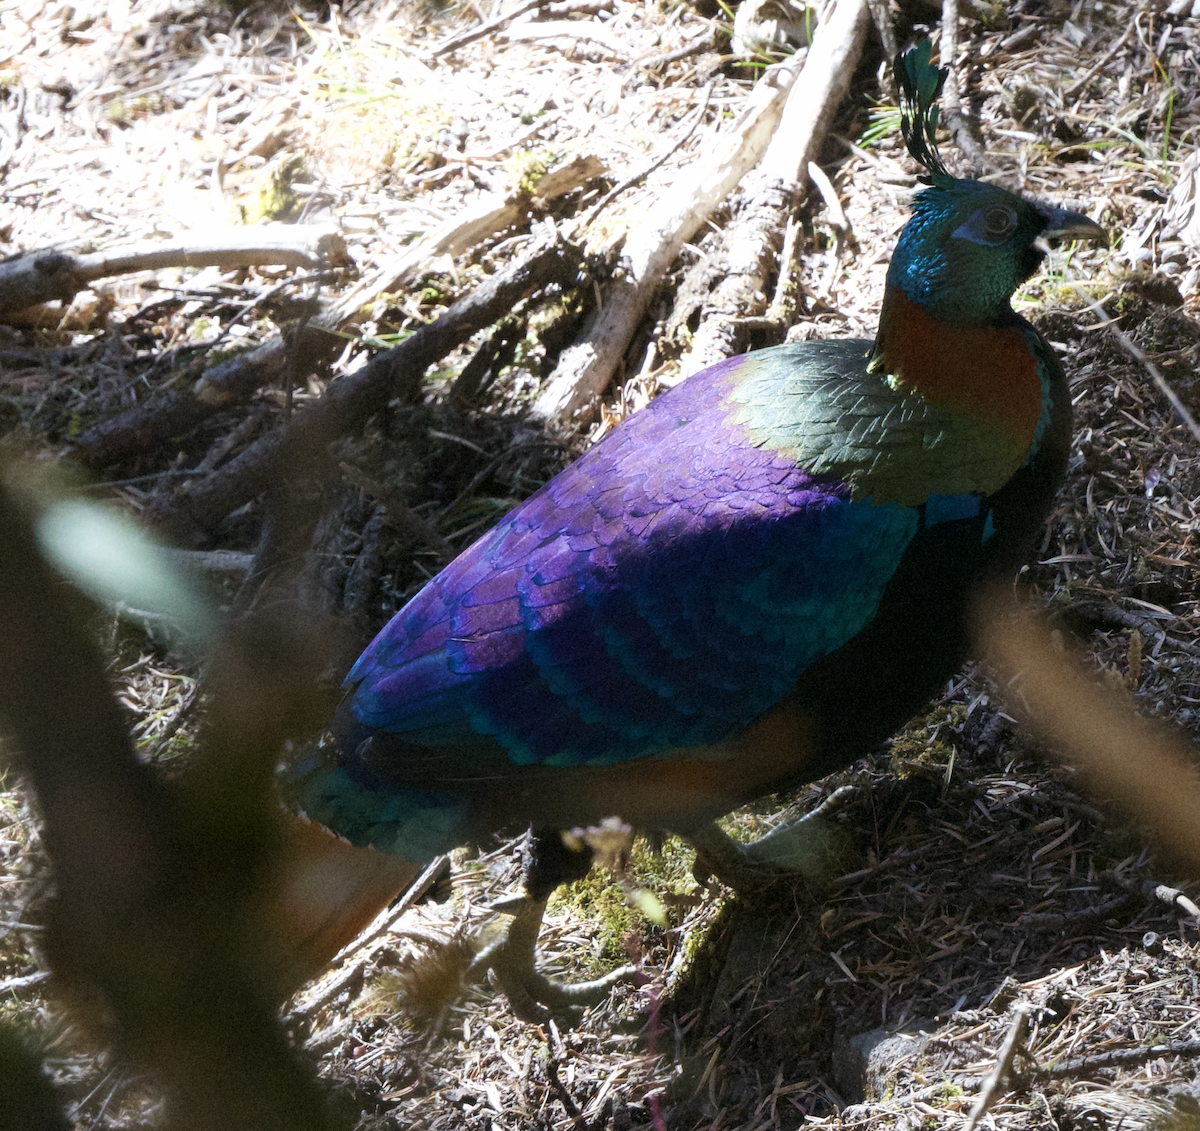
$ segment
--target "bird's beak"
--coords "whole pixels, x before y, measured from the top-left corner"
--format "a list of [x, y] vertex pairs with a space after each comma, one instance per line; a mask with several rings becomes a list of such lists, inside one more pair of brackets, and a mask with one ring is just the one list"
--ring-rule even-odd
[[1093, 240], [1105, 246], [1109, 244], [1108, 236], [1103, 227], [1083, 214], [1063, 209], [1040, 206], [1039, 210], [1045, 219], [1047, 227], [1040, 234], [1042, 238], [1051, 239]]

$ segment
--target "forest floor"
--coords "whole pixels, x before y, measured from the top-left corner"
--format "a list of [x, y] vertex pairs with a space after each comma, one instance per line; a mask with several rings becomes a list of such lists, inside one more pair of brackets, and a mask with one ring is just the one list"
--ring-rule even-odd
[[[1153, 886], [1197, 890], [1143, 835], [1073, 788], [1074, 774], [1029, 734], [986, 665], [973, 665], [873, 760], [729, 818], [738, 836], [754, 835], [849, 784], [855, 792], [830, 818], [826, 866], [807, 880], [753, 899], [695, 883], [683, 845], [637, 846], [622, 888], [599, 871], [554, 899], [540, 943], [544, 965], [569, 980], [636, 958], [646, 975], [565, 1027], [516, 1022], [498, 991], [474, 986], [430, 1021], [414, 1019], [396, 992], [415, 953], [497, 921], [487, 905], [518, 883], [514, 845], [458, 853], [451, 886], [354, 956], [363, 976], [310, 988], [287, 1016], [359, 1127], [775, 1129], [957, 1126], [967, 1118], [1011, 1030], [1022, 1044], [981, 1125], [1066, 1131], [1200, 1124], [1200, 923]], [[522, 255], [551, 224], [564, 228], [657, 155], [665, 159], [611, 202], [587, 234], [597, 259], [738, 112], [767, 61], [731, 55], [729, 13], [700, 4], [589, 0], [504, 25], [454, 51], [433, 50], [490, 13], [426, 0], [374, 0], [321, 10], [255, 5], [236, 13], [208, 0], [0, 3], [0, 252], [89, 251], [261, 219], [336, 226], [349, 252], [341, 267], [167, 268], [102, 280], [71, 300], [0, 321], [0, 415], [5, 458], [48, 463], [118, 413], [194, 382], [205, 369], [296, 327], [315, 302], [338, 297], [489, 195], [522, 202], [516, 217], [471, 245], [409, 265], [402, 285], [371, 296], [330, 353], [287, 388], [266, 382], [158, 443], [90, 458], [85, 489], [138, 515], [163, 515], [191, 482], [220, 471], [261, 436]], [[1192, 410], [1200, 412], [1200, 229], [1194, 160], [1200, 124], [1200, 5], [1023, 1], [964, 6], [959, 57], [995, 180], [1088, 213], [1114, 234], [1112, 248], [1057, 250], [1015, 301], [1058, 350], [1071, 381], [1077, 429], [1067, 482], [1021, 588], [1112, 687], [1134, 692], [1140, 711], [1194, 733], [1200, 718], [1200, 450], [1145, 369], [1085, 307], [1077, 285], [1112, 314]], [[311, 488], [327, 521], [305, 546], [324, 601], [351, 621], [357, 648], [455, 552], [671, 378], [691, 331], [671, 310], [720, 266], [723, 208], [670, 268], [591, 429], [545, 428], [529, 421], [530, 402], [599, 299], [603, 274], [523, 302], [502, 332], [479, 330], [366, 429], [339, 441], [329, 475]], [[801, 205], [800, 296], [789, 337], [871, 337], [890, 251], [917, 181], [900, 139], [875, 32], [821, 155], [849, 227], [812, 191]], [[152, 1126], [162, 1112], [149, 1081], [83, 1039], [46, 990], [39, 918], [49, 889], [32, 799], [11, 771], [0, 794], [0, 1016], [39, 1034], [78, 1129]], [[146, 759], [167, 764], [188, 750], [200, 668], [137, 623], [114, 619], [106, 637], [113, 679]], [[247, 580], [266, 511], [256, 495], [189, 539], [235, 614], [263, 598]], [[550, 200], [518, 189], [580, 154], [601, 163], [582, 184]], [[938, 30], [936, 8], [903, 0], [890, 11], [902, 42]], [[865, 1072], [861, 1052], [876, 1029], [908, 1035]], [[626, 894], [652, 891], [667, 919], [656, 926]]]

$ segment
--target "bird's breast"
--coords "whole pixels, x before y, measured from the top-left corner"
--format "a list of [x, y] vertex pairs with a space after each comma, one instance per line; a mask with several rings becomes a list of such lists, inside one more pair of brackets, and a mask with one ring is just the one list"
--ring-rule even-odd
[[897, 288], [889, 288], [880, 322], [874, 368], [884, 370], [898, 384], [916, 389], [932, 405], [1000, 426], [1014, 445], [1025, 451], [1033, 444], [1043, 410], [1045, 391], [1025, 330], [1019, 325], [962, 326], [939, 322]]

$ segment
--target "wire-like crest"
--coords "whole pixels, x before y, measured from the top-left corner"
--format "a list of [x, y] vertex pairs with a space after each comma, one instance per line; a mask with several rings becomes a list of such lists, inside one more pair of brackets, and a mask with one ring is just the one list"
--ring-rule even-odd
[[911, 48], [898, 54], [894, 61], [894, 71], [901, 98], [901, 128], [906, 146], [912, 157], [928, 171], [929, 176], [921, 179], [936, 187], [944, 187], [955, 180], [943, 164], [934, 135], [939, 119], [938, 101], [949, 69], [934, 67], [931, 61], [933, 43], [926, 37]]

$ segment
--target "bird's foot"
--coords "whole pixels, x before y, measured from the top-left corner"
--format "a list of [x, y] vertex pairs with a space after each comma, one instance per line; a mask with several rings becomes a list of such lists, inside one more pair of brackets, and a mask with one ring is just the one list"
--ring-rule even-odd
[[471, 965], [471, 975], [480, 980], [491, 969], [498, 984], [509, 1000], [513, 1012], [519, 1019], [539, 1024], [554, 1016], [572, 1016], [582, 1008], [600, 1002], [616, 984], [635, 979], [641, 972], [634, 966], [621, 967], [600, 978], [581, 983], [558, 983], [537, 972], [535, 968], [536, 943], [547, 901], [526, 897], [516, 902], [512, 921], [502, 936], [479, 953]]
[[739, 892], [760, 890], [783, 879], [814, 875], [822, 870], [830, 855], [829, 830], [823, 819], [852, 799], [858, 792], [857, 786], [842, 786], [835, 790], [814, 809], [798, 819], [782, 823], [766, 835], [748, 844], [739, 843], [728, 836], [713, 822], [683, 837], [697, 853], [693, 872], [698, 882], [703, 883], [711, 876]]

